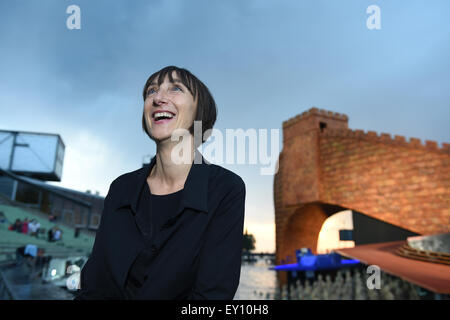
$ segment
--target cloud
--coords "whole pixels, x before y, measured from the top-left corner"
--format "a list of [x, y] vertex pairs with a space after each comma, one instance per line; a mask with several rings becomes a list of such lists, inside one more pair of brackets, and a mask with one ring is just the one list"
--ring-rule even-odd
[[119, 170], [123, 159], [120, 158], [120, 154], [110, 147], [107, 143], [91, 132], [85, 130], [74, 132], [73, 135], [67, 135], [65, 141], [66, 145], [62, 178], [61, 183], [51, 183], [83, 192], [89, 189], [93, 192], [99, 191], [101, 196], [105, 196], [109, 188], [110, 184]]

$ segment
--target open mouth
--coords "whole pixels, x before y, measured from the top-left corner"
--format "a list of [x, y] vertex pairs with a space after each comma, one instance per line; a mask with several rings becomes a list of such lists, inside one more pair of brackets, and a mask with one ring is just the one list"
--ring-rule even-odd
[[174, 113], [166, 111], [158, 111], [153, 113], [152, 118], [155, 124], [163, 123], [168, 122], [174, 119], [176, 116]]

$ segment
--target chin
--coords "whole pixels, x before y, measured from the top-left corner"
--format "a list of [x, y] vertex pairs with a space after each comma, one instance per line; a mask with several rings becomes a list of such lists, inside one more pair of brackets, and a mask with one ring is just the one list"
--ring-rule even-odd
[[157, 142], [161, 142], [167, 140], [171, 140], [171, 135], [152, 135], [153, 140], [155, 140]]
[[171, 140], [172, 132], [174, 131], [169, 131], [171, 132], [151, 132], [151, 135], [152, 137], [155, 141], [160, 142], [166, 140]]

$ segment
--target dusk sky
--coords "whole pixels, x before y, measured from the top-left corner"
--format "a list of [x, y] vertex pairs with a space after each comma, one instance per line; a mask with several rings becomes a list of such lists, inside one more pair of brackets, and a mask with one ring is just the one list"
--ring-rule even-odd
[[[1, 0], [0, 8], [0, 129], [60, 134], [66, 146], [62, 182], [55, 184], [83, 191], [98, 191], [105, 196], [112, 181], [121, 174], [141, 168], [143, 160], [155, 154], [155, 145], [140, 128], [143, 104], [141, 92], [147, 78], [154, 72], [169, 64], [187, 68], [208, 86], [218, 105], [217, 129], [280, 129], [279, 152], [282, 148], [282, 122], [314, 106], [348, 115], [350, 128], [437, 141], [450, 143], [450, 0], [416, 1], [345, 0], [341, 1], [294, 0], [196, 1], [189, 0], [125, 1]], [[239, 174], [246, 183], [247, 193], [245, 227], [256, 236], [257, 251], [275, 251], [275, 237], [272, 175], [260, 175], [260, 165], [222, 165]], [[378, 5], [381, 11], [381, 29], [369, 30], [365, 24], [369, 16], [365, 10], [371, 5]], [[68, 29], [66, 8], [75, 4], [81, 9], [81, 29]]]

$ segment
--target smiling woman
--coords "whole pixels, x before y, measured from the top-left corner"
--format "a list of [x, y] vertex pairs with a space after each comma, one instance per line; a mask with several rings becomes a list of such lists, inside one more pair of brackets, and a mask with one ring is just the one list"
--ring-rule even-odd
[[149, 166], [121, 175], [111, 183], [109, 191], [105, 199], [103, 213], [91, 255], [81, 273], [81, 286], [76, 299], [233, 299], [239, 283], [240, 274], [246, 189], [243, 180], [236, 174], [220, 166], [208, 163], [198, 151], [196, 143], [191, 143], [190, 162], [179, 164], [174, 162], [171, 155], [176, 143], [172, 138], [176, 129], [183, 129], [190, 134], [182, 138], [193, 140], [194, 120], [202, 122], [202, 142], [208, 138], [203, 133], [214, 126], [217, 112], [214, 99], [205, 85], [187, 70], [171, 66], [154, 73], [147, 81], [143, 89], [144, 109], [142, 119], [142, 128], [156, 144], [157, 152]]
[[[208, 136], [203, 134], [208, 130], [212, 129], [216, 120], [217, 114], [216, 104], [209, 90], [200, 80], [187, 70], [179, 68], [173, 66], [169, 66], [160, 70], [148, 78], [143, 90], [144, 108], [142, 119], [142, 127], [149, 137], [156, 140], [158, 135], [158, 130], [155, 130], [156, 137], [152, 133], [153, 124], [168, 123], [173, 119], [177, 125], [172, 123], [171, 129], [180, 128], [188, 124], [187, 128], [192, 135], [194, 134], [194, 121], [201, 121], [203, 142], [207, 140]], [[171, 119], [160, 122], [154, 118], [156, 112], [167, 112], [173, 116]], [[167, 103], [171, 99], [174, 108], [179, 105], [184, 106], [185, 110], [168, 109], [164, 107]], [[181, 119], [176, 119], [177, 115], [177, 111], [183, 112]]]

